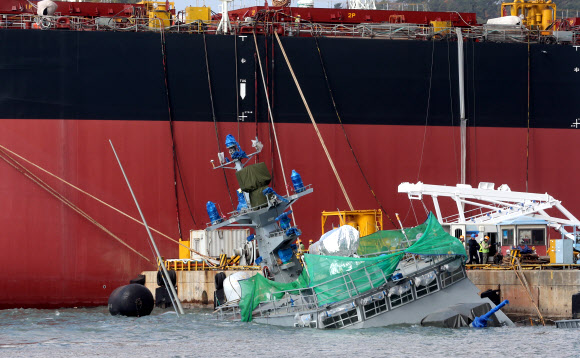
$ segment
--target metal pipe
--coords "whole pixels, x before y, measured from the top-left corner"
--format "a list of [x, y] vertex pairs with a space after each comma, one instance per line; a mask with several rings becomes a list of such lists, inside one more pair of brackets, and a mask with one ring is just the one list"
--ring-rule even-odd
[[167, 271], [164, 264], [156, 244], [149, 229], [149, 227], [141, 210], [124, 170], [111, 140], [109, 140], [111, 146], [119, 165], [130, 191], [133, 198], [140, 214], [144, 225], [148, 234], [153, 247], [158, 259], [158, 263], [160, 263], [163, 273], [165, 277], [166, 287], [169, 287], [170, 292], [170, 296], [173, 295], [174, 297], [176, 306], [174, 308], [177, 314], [184, 314], [184, 312], [174, 287]]
[[466, 184], [466, 126], [465, 111], [464, 78], [464, 65], [463, 42], [463, 38], [462, 33], [460, 28], [456, 28], [458, 48], [458, 73], [460, 104], [460, 130], [461, 152], [461, 184]]

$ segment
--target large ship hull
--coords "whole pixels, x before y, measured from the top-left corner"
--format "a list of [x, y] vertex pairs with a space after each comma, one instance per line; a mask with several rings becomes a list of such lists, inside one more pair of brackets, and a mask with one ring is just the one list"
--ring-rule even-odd
[[[215, 201], [223, 214], [233, 210], [237, 184], [233, 173], [212, 170], [209, 160], [224, 149], [225, 134], [234, 134], [244, 149], [249, 152], [249, 140], [256, 136], [266, 145], [259, 159], [266, 162], [273, 173], [275, 191], [286, 192], [278, 157], [282, 158], [286, 176], [295, 168], [316, 191], [310, 200], [295, 205], [296, 222], [306, 239], [318, 239], [320, 211], [348, 208], [277, 43], [271, 36], [256, 37], [271, 99], [276, 137], [270, 124], [253, 36], [177, 34], [142, 33], [0, 30], [0, 145], [23, 157], [16, 159], [91, 217], [87, 220], [6, 162], [0, 162], [2, 249], [0, 264], [4, 277], [0, 282], [0, 308], [104, 305], [111, 291], [144, 270], [156, 269], [144, 227], [60, 181], [47, 171], [137, 219], [138, 214], [108, 141], [113, 141], [149, 225], [175, 239], [207, 226], [206, 201]], [[354, 207], [360, 209], [378, 206], [351, 152], [351, 146], [370, 185], [389, 215], [400, 212], [407, 226], [425, 219], [424, 207], [411, 208], [408, 199], [394, 190], [399, 183], [419, 181], [454, 185], [460, 181], [460, 140], [456, 42], [401, 41], [353, 38], [281, 38], [288, 57]], [[572, 46], [481, 43], [465, 42], [467, 130], [467, 182], [474, 185], [481, 181], [509, 184], [516, 191], [547, 192], [563, 201], [572, 212], [580, 211], [580, 202], [573, 187], [580, 171], [573, 161], [578, 152], [577, 111], [580, 56]], [[178, 245], [156, 234], [163, 257], [178, 257]], [[94, 224], [98, 223], [149, 259], [144, 259]], [[276, 150], [275, 137], [279, 140], [280, 156]], [[47, 170], [41, 171], [23, 158]], [[336, 104], [333, 108], [329, 86]]]

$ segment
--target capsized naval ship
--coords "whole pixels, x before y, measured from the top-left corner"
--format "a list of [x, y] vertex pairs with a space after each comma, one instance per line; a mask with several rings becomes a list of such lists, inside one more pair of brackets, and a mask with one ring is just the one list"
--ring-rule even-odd
[[[236, 319], [280, 326], [331, 329], [380, 327], [396, 324], [418, 324], [451, 327], [467, 326], [479, 322], [492, 326], [514, 325], [498, 308], [486, 315], [495, 305], [487, 298], [480, 298], [477, 289], [465, 275], [465, 248], [459, 240], [446, 233], [433, 214], [420, 226], [407, 230], [381, 231], [361, 239], [366, 247], [365, 258], [354, 255], [360, 240], [356, 230], [347, 224], [326, 234], [309, 250], [320, 254], [297, 255], [296, 239], [303, 233], [291, 221], [291, 208], [300, 198], [313, 193], [313, 187], [303, 184], [302, 179], [295, 170], [292, 175], [293, 191], [281, 196], [268, 186], [272, 178], [263, 163], [249, 164], [252, 157], [260, 152], [262, 146], [253, 140], [256, 151], [248, 156], [232, 137], [228, 136], [227, 146], [232, 160], [220, 156], [220, 165], [214, 169], [226, 168], [235, 169], [238, 182], [242, 192], [237, 209], [228, 217], [221, 217], [212, 201], [207, 204], [210, 221], [207, 231], [230, 226], [249, 226], [254, 232], [247, 240], [256, 240], [260, 255], [256, 260], [263, 272], [246, 279], [223, 281], [228, 300], [217, 307], [216, 314], [221, 319]], [[378, 243], [376, 250], [367, 250]]]

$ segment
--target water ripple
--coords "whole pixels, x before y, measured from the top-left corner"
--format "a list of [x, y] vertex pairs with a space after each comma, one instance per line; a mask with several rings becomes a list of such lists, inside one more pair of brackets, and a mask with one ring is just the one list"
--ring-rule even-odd
[[307, 354], [316, 357], [332, 357], [354, 355], [365, 357], [406, 357], [429, 356], [427, 358], [484, 355], [514, 357], [543, 356], [550, 352], [559, 357], [576, 357], [580, 347], [577, 339], [578, 331], [569, 329], [557, 329], [552, 326], [542, 327], [494, 328], [480, 330], [466, 329], [444, 329], [428, 327], [404, 326], [358, 330], [325, 331], [275, 327], [252, 323], [217, 321], [209, 310], [199, 309], [187, 310], [185, 315], [178, 318], [173, 311], [156, 309], [152, 315], [140, 318], [116, 317], [110, 316], [106, 307], [85, 309], [36, 310], [32, 309], [0, 310], [0, 357], [200, 357], [294, 357]]

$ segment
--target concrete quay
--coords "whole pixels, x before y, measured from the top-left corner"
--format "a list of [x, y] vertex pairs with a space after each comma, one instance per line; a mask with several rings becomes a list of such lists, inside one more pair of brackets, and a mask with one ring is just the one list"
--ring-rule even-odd
[[[572, 295], [580, 292], [580, 270], [566, 270], [521, 270], [527, 281], [533, 298], [544, 318], [554, 320], [572, 318]], [[529, 297], [526, 288], [522, 284], [513, 270], [467, 270], [469, 279], [483, 292], [489, 289], [501, 289], [501, 300], [509, 299], [510, 304], [502, 308], [503, 312], [511, 316], [538, 318], [537, 312]]]
[[[532, 296], [544, 318], [556, 320], [572, 318], [572, 295], [580, 292], [580, 270], [563, 269], [565, 270], [526, 270], [522, 271], [529, 285]], [[501, 289], [501, 300], [508, 299], [511, 303], [502, 309], [509, 316], [537, 318], [537, 312], [529, 298], [528, 293], [513, 270], [467, 270], [469, 279], [483, 292], [489, 289]], [[179, 298], [185, 306], [213, 306], [213, 296], [215, 289], [215, 274], [222, 271], [215, 270], [213, 271], [176, 271], [177, 277], [177, 290]], [[154, 295], [157, 287], [157, 271], [152, 271], [142, 272], [146, 277], [146, 286]], [[223, 271], [228, 275], [239, 271]], [[254, 274], [258, 272], [254, 270], [249, 272]]]
[[[220, 272], [225, 272], [226, 277], [240, 270], [231, 271], [225, 270], [200, 270], [198, 271], [176, 271], [177, 279], [177, 294], [184, 307], [209, 306], [213, 307], [214, 302], [215, 280], [215, 275]], [[157, 284], [157, 271], [147, 271], [142, 273], [146, 278], [146, 282], [145, 286], [150, 290], [155, 298], [155, 290], [159, 287]], [[249, 273], [254, 274], [258, 272], [257, 270], [250, 270]]]

